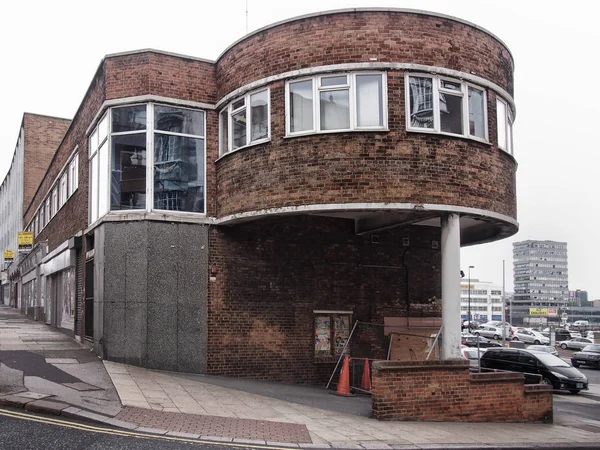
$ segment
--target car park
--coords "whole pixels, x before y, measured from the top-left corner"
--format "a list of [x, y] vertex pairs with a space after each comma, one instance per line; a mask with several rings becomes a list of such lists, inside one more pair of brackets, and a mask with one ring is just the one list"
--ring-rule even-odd
[[571, 349], [582, 350], [586, 346], [593, 343], [593, 341], [589, 339], [585, 338], [577, 337], [578, 338], [573, 338], [569, 340], [555, 343], [563, 349]]
[[591, 366], [600, 369], [600, 344], [590, 344], [583, 348], [580, 352], [576, 352], [572, 354], [571, 358], [571, 362], [574, 367], [578, 367], [581, 365]]
[[[502, 339], [503, 335], [503, 329], [500, 327], [489, 326], [485, 326], [474, 330], [473, 334], [477, 336], [482, 336], [488, 338], [492, 338], [498, 340]], [[505, 327], [504, 331], [506, 334], [506, 338], [510, 339], [511, 333], [509, 328]]]
[[501, 347], [501, 344], [495, 341], [493, 341], [481, 336], [471, 335], [466, 335], [461, 337], [461, 345], [469, 347], [475, 347], [479, 346], [480, 348], [497, 347]]
[[518, 340], [523, 342], [538, 345], [543, 344], [545, 345], [550, 343], [549, 338], [545, 337], [539, 332], [530, 329], [522, 328], [518, 328], [510, 339], [514, 340]]
[[532, 351], [527, 349], [507, 348], [490, 348], [481, 356], [480, 365], [482, 369], [519, 372], [524, 374], [526, 382], [540, 382], [551, 386], [555, 389], [563, 389], [575, 394], [588, 389], [588, 381], [584, 374], [564, 361], [560, 358], [543, 351]]
[[555, 347], [548, 345], [531, 345], [527, 347], [527, 350], [544, 351], [549, 353], [555, 356], [559, 356], [559, 354]]

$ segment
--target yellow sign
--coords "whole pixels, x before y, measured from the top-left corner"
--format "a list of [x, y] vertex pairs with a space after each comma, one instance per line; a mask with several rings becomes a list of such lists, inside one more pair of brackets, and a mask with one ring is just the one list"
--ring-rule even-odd
[[548, 314], [548, 308], [529, 308], [529, 315], [532, 316], [547, 316]]
[[31, 232], [18, 232], [18, 244], [19, 246], [24, 245], [33, 245], [33, 233]]
[[4, 258], [5, 260], [10, 259], [14, 259], [14, 250], [4, 250]]

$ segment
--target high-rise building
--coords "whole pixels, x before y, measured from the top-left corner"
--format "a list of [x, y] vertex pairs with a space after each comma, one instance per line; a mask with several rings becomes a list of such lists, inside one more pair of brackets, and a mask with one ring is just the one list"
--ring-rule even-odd
[[530, 317], [552, 319], [557, 318], [567, 305], [569, 296], [567, 246], [566, 242], [527, 240], [513, 243], [514, 287], [515, 291], [512, 303], [512, 323], [530, 323]]

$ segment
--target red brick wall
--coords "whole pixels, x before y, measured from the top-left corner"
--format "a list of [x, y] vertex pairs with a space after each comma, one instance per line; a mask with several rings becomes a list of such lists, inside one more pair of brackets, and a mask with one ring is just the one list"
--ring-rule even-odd
[[523, 375], [517, 372], [469, 374], [469, 361], [455, 360], [445, 361], [381, 361], [373, 363], [372, 382], [373, 413], [375, 418], [383, 420], [452, 421], [475, 422], [505, 422], [538, 421], [551, 422], [553, 417], [552, 388], [543, 385], [525, 386]]
[[23, 211], [27, 210], [46, 172], [55, 152], [63, 138], [71, 120], [47, 116], [25, 113], [23, 118], [24, 134], [24, 175], [23, 198]]
[[496, 83], [512, 94], [514, 63], [506, 47], [490, 35], [472, 26], [451, 19], [403, 12], [392, 12], [360, 11], [332, 14], [324, 14], [286, 22], [251, 35], [226, 51], [217, 62], [217, 77], [219, 84], [218, 98], [254, 80], [288, 71], [323, 65], [358, 62], [371, 62], [371, 58], [377, 58], [377, 62], [402, 62], [442, 67], [475, 74]]
[[[403, 72], [388, 72], [388, 88], [389, 132], [341, 133], [311, 135], [302, 137], [285, 138], [284, 82], [271, 84], [271, 142], [250, 147], [225, 156], [217, 162], [217, 212], [220, 217], [245, 211], [311, 204], [364, 202], [399, 203], [428, 203], [478, 208], [516, 217], [516, 162], [503, 151], [489, 145], [466, 139], [420, 133], [406, 132], [403, 86]], [[490, 129], [490, 136], [495, 140], [495, 98], [491, 96], [488, 103], [488, 121], [494, 125]]]
[[[431, 249], [431, 240], [439, 240], [439, 228], [416, 227], [386, 231], [379, 234], [379, 244], [372, 244], [369, 236], [355, 236], [352, 221], [306, 216], [265, 220], [236, 226], [213, 228], [210, 235], [210, 269], [215, 281], [209, 283], [208, 352], [208, 373], [295, 382], [327, 382], [335, 364], [314, 362], [314, 310], [340, 310], [353, 312], [352, 320], [383, 325], [383, 316], [440, 316], [440, 251]], [[352, 357], [385, 357], [389, 338], [383, 335], [383, 326], [361, 326], [352, 343]], [[400, 238], [410, 236], [411, 247], [402, 247]]]

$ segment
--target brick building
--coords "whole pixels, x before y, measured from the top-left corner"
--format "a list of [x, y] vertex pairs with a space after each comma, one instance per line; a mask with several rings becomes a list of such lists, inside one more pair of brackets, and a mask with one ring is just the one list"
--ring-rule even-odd
[[[515, 160], [512, 153], [513, 93], [513, 58], [504, 44], [492, 34], [468, 22], [434, 13], [384, 9], [353, 9], [306, 15], [259, 29], [233, 44], [214, 62], [150, 49], [105, 56], [23, 220], [39, 242], [47, 242], [47, 252], [33, 262], [45, 286], [44, 320], [90, 342], [102, 358], [159, 369], [304, 382], [323, 381], [331, 372], [355, 322], [374, 324], [353, 336], [346, 351], [384, 358], [388, 341], [382, 326], [388, 318], [448, 317], [444, 338], [449, 343], [460, 329], [459, 247], [497, 240], [516, 233]], [[58, 205], [48, 222], [39, 218], [57, 195]]]

